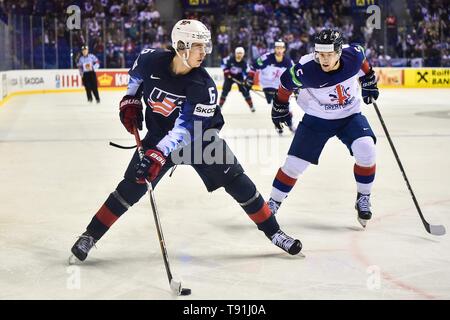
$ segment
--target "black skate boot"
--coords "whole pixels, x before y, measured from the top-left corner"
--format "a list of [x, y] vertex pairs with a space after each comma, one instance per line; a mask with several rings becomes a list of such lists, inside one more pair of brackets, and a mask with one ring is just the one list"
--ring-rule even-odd
[[357, 193], [357, 198], [356, 202], [355, 207], [358, 213], [358, 220], [361, 225], [365, 228], [368, 221], [371, 219], [372, 215], [370, 208], [371, 204], [370, 203], [370, 194], [365, 194]]
[[281, 204], [281, 202], [276, 201], [272, 198], [269, 198], [268, 202], [267, 203], [270, 209], [272, 214], [275, 215], [277, 212]]
[[300, 241], [289, 236], [279, 229], [271, 238], [272, 243], [287, 252], [291, 255], [296, 255], [301, 252], [302, 246], [302, 245]]
[[76, 258], [81, 261], [85, 260], [91, 248], [95, 246], [96, 240], [86, 231], [80, 236], [71, 249], [71, 251]]

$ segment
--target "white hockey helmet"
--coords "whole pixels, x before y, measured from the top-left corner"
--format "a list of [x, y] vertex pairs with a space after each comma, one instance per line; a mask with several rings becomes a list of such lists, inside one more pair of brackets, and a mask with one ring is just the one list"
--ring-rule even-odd
[[201, 43], [205, 44], [205, 50], [207, 54], [211, 54], [212, 50], [211, 34], [207, 27], [201, 22], [196, 20], [183, 19], [177, 22], [173, 28], [171, 33], [172, 47], [176, 50], [180, 50], [191, 49], [192, 43]]
[[285, 44], [283, 40], [280, 39], [276, 41], [275, 40], [274, 47], [281, 47], [285, 48]]
[[241, 54], [245, 54], [245, 49], [242, 47], [237, 47], [235, 50], [235, 55], [241, 53]]

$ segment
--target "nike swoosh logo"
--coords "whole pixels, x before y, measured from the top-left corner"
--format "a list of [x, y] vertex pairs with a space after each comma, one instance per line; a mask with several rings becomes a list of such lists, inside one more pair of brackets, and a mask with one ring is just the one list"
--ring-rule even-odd
[[231, 167], [229, 167], [223, 172], [226, 174], [227, 174]]
[[364, 131], [369, 130], [369, 128], [363, 128]]
[[318, 87], [323, 87], [327, 85], [328, 83], [329, 82], [326, 83], [321, 85]]
[[161, 78], [153, 76], [153, 73], [150, 78], [152, 79], [156, 79], [157, 80], [161, 79]]

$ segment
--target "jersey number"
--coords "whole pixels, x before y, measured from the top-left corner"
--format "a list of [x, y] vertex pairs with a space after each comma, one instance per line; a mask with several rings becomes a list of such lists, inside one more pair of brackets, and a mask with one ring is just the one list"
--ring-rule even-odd
[[208, 89], [210, 97], [210, 103], [213, 104], [215, 103], [216, 99], [216, 93], [214, 91], [214, 87], [209, 87]]
[[[146, 49], [142, 50], [140, 54], [145, 54], [150, 52], [151, 53], [155, 51], [155, 49]], [[138, 58], [137, 57], [133, 65], [132, 70], [133, 70], [137, 67], [138, 63], [139, 55]]]
[[141, 51], [141, 54], [145, 54], [149, 52], [150, 52], [150, 53], [155, 51], [155, 49], [145, 49]]

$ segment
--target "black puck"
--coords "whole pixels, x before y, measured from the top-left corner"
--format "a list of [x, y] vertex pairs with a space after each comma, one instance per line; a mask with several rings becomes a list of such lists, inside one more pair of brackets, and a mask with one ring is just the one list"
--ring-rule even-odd
[[181, 293], [180, 291], [180, 295], [187, 296], [185, 295], [190, 295], [191, 293], [191, 289], [187, 288], [182, 288]]

